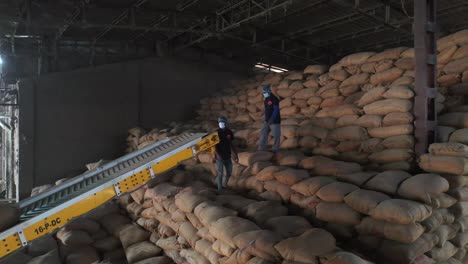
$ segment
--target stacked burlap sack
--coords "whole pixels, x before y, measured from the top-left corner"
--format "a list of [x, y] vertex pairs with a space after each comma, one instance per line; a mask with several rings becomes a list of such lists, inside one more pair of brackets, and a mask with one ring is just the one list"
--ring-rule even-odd
[[132, 194], [133, 201], [127, 205], [128, 211], [133, 214], [138, 224], [150, 231], [142, 235], [134, 235], [142, 233], [135, 226], [133, 231], [128, 234], [136, 243], [150, 243], [163, 250], [166, 255], [176, 263], [194, 263], [198, 264], [209, 263], [250, 263], [306, 263], [349, 264], [369, 263], [356, 255], [337, 249], [334, 236], [322, 229], [315, 228], [303, 217], [289, 214], [288, 208], [277, 202], [269, 201], [259, 201], [230, 193], [218, 194], [215, 189], [199, 181], [189, 181], [187, 177], [194, 178], [185, 171], [179, 171], [174, 174], [174, 178], [186, 178], [185, 184], [181, 186], [175, 185], [174, 181], [161, 183], [151, 188], [143, 188]]
[[317, 155], [323, 155], [342, 160], [358, 162], [364, 164], [370, 163], [376, 168], [409, 170], [412, 164], [414, 139], [412, 135], [413, 129], [412, 100], [414, 96], [413, 87], [414, 78], [411, 70], [398, 67], [396, 63], [405, 54], [406, 48], [396, 48], [377, 53], [368, 52], [353, 54], [345, 57], [327, 71], [327, 67], [322, 65], [310, 65], [302, 72], [290, 72], [285, 75], [269, 74], [263, 77], [241, 83], [236, 87], [224, 90], [222, 96], [206, 98], [201, 101], [201, 108], [198, 112], [202, 120], [213, 120], [219, 115], [225, 115], [236, 124], [238, 131], [237, 136], [245, 140], [247, 145], [254, 146], [257, 142], [263, 119], [263, 108], [262, 85], [271, 84], [274, 94], [280, 98], [280, 108], [283, 119], [281, 145], [281, 149], [294, 149], [299, 148]]
[[[239, 135], [249, 147], [256, 144], [263, 119], [262, 85], [272, 85], [273, 93], [280, 98], [280, 107], [283, 118], [281, 148], [286, 149], [300, 148], [307, 151], [341, 160], [358, 162], [362, 164], [370, 163], [375, 168], [410, 170], [412, 166], [414, 141], [412, 107], [414, 94], [415, 60], [415, 53], [413, 48], [398, 47], [379, 52], [362, 52], [348, 55], [329, 68], [322, 65], [310, 65], [302, 72], [290, 72], [283, 74], [272, 73], [258, 76], [250, 80], [241, 81], [211, 97], [201, 100], [198, 121], [216, 120], [218, 115], [225, 115], [236, 125]], [[438, 40], [438, 90], [436, 102], [437, 113], [454, 112], [466, 112], [468, 108], [462, 101], [461, 96], [466, 94], [468, 78], [468, 30], [463, 30]], [[445, 129], [443, 134], [450, 133]]]
[[430, 153], [421, 156], [419, 162], [420, 167], [427, 171], [439, 173], [448, 180], [450, 187], [448, 194], [456, 200], [455, 204], [451, 207], [446, 215], [454, 215], [453, 219], [449, 219], [451, 223], [446, 223], [445, 232], [447, 235], [448, 244], [440, 244], [441, 248], [451, 255], [458, 259], [464, 258], [464, 263], [468, 262], [468, 257], [465, 257], [468, 243], [468, 231], [467, 227], [468, 219], [468, 175], [468, 145], [452, 141], [450, 142], [432, 144], [429, 149]]
[[[401, 170], [390, 170], [382, 172], [372, 171], [364, 171], [358, 163], [338, 161], [321, 156], [305, 157], [301, 151], [281, 151], [277, 157], [277, 162], [271, 162], [272, 152], [247, 152], [239, 153], [239, 164], [235, 164], [228, 185], [232, 190], [248, 192], [251, 196], [269, 200], [282, 202], [286, 205], [302, 208], [302, 212], [311, 221], [325, 228], [344, 241], [349, 241], [356, 244], [366, 239], [372, 239], [374, 243], [365, 243], [364, 246], [372, 245], [379, 258], [384, 259], [390, 263], [412, 263], [419, 259], [430, 260], [427, 254], [445, 239], [433, 231], [437, 228], [430, 225], [435, 217], [448, 214], [446, 210], [455, 204], [455, 199], [445, 193], [450, 189], [447, 180], [436, 174], [421, 174], [413, 175]], [[186, 169], [198, 174], [207, 181], [214, 183], [216, 173], [209, 154], [200, 154], [198, 160], [203, 163], [186, 165]]]
[[105, 204], [97, 208], [91, 212], [83, 216], [73, 220], [56, 232], [42, 237], [29, 243], [24, 249], [16, 251], [0, 260], [0, 264], [17, 264], [21, 263], [30, 264], [90, 264], [94, 263], [105, 264], [123, 264], [127, 263], [126, 254], [119, 239], [119, 231], [127, 224], [131, 222], [125, 211], [122, 211], [114, 201]]
[[438, 66], [439, 74], [437, 79], [439, 91], [446, 97], [445, 107], [447, 112], [466, 112], [467, 108], [463, 104], [463, 96], [467, 94], [468, 72], [468, 30], [463, 30], [444, 37], [438, 40], [438, 49], [439, 53], [438, 60]]

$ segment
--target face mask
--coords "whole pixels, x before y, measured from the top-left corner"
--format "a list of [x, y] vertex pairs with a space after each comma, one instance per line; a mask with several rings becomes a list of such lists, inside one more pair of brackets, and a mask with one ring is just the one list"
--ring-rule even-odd
[[224, 129], [226, 126], [226, 124], [222, 122], [219, 123], [219, 128]]
[[269, 93], [263, 93], [264, 98], [265, 98], [269, 97]]

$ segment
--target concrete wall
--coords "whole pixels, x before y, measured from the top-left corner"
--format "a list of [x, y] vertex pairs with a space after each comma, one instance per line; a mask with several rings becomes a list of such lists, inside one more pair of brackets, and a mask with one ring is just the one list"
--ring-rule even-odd
[[167, 59], [162, 59], [158, 60], [148, 60], [141, 63], [141, 89], [142, 93], [141, 108], [141, 124], [143, 127], [150, 128], [175, 120], [188, 120], [194, 117], [194, 112], [199, 104], [200, 99], [209, 95], [220, 89], [224, 88], [228, 85], [228, 81], [234, 78], [240, 78], [234, 74], [221, 67], [208, 67], [201, 62], [193, 61], [190, 63], [181, 63], [178, 61]]
[[96, 161], [101, 158], [112, 159], [122, 154], [125, 146], [126, 131], [132, 127], [139, 126], [150, 128], [168, 121], [187, 120], [194, 116], [194, 109], [200, 99], [227, 85], [230, 80], [244, 77], [238, 72], [231, 72], [226, 66], [222, 67], [216, 61], [205, 63], [195, 59], [157, 58], [109, 65], [69, 72], [51, 74], [20, 81], [20, 191], [23, 197], [32, 187], [53, 182], [58, 179], [75, 175], [82, 171], [86, 163]]

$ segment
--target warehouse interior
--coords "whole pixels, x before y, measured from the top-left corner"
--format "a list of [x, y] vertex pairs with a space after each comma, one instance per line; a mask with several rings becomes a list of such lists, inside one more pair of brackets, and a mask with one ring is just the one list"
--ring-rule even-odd
[[[468, 263], [468, 102], [468, 24], [466, 0], [172, 0], [3, 0], [0, 5], [0, 216], [0, 263], [107, 263], [267, 264], [271, 263], [350, 264], [383, 264]], [[220, 122], [233, 131], [232, 152], [224, 162], [218, 158], [217, 147], [222, 144]], [[281, 124], [266, 120], [271, 97], [277, 98]], [[273, 126], [281, 129], [276, 152]], [[263, 135], [268, 142], [266, 151], [260, 146]], [[223, 181], [220, 174], [233, 174]]]

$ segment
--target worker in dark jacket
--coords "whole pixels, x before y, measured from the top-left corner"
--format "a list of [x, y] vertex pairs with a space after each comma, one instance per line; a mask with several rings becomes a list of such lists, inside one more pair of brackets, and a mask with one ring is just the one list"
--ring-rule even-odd
[[265, 151], [267, 145], [268, 137], [271, 130], [274, 140], [272, 150], [275, 154], [279, 151], [281, 132], [281, 128], [280, 126], [281, 120], [279, 104], [279, 99], [274, 95], [272, 93], [270, 86], [263, 86], [263, 91], [265, 112], [264, 125], [261, 131], [260, 138], [259, 146], [259, 150]]
[[[219, 129], [217, 130], [219, 137], [220, 141], [215, 147], [215, 153], [213, 161], [216, 165], [217, 169], [217, 181], [218, 191], [222, 191], [222, 187], [226, 187], [230, 177], [232, 173], [233, 164], [231, 158], [233, 152], [233, 158], [236, 163], [238, 162], [238, 157], [237, 152], [232, 142], [234, 138], [233, 133], [227, 126], [227, 117], [219, 117], [218, 119]], [[226, 177], [223, 178], [223, 171], [226, 167]]]

